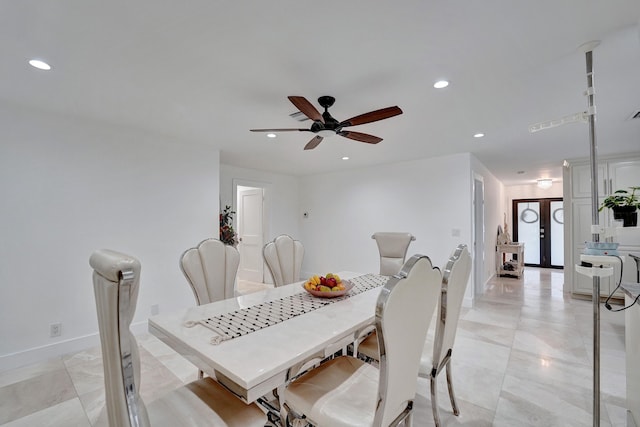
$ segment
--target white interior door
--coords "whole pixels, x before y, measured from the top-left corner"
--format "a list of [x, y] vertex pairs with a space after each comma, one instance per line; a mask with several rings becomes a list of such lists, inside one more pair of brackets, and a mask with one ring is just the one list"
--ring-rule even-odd
[[263, 273], [264, 263], [262, 254], [263, 242], [263, 188], [250, 188], [244, 187], [238, 189], [237, 207], [238, 219], [238, 231], [240, 241], [238, 247], [240, 254], [240, 262], [238, 274], [239, 279], [257, 282], [263, 282]]

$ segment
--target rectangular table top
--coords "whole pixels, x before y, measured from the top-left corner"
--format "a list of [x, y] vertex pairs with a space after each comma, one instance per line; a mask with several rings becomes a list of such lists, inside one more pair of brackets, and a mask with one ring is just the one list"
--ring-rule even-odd
[[[149, 331], [205, 372], [213, 376], [248, 403], [252, 402], [283, 384], [287, 378], [287, 371], [292, 367], [323, 351], [333, 343], [346, 343], [352, 341], [356, 333], [374, 322], [376, 303], [381, 287], [372, 289], [245, 335], [214, 344], [210, 341], [218, 334], [199, 324], [189, 327], [187, 322], [194, 322], [303, 292], [302, 281], [292, 284], [166, 314], [154, 316], [149, 319]], [[361, 275], [353, 272], [338, 272], [341, 278], [350, 279]]]

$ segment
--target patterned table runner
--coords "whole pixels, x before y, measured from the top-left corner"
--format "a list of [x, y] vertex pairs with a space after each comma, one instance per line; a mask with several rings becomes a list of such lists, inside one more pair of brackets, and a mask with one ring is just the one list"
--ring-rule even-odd
[[389, 276], [383, 276], [372, 274], [368, 274], [349, 279], [355, 286], [344, 296], [332, 298], [316, 298], [304, 290], [299, 293], [276, 300], [266, 302], [250, 307], [206, 319], [186, 322], [185, 326], [190, 327], [200, 324], [214, 331], [218, 335], [211, 339], [211, 344], [217, 344], [230, 339], [242, 336], [261, 329], [280, 323], [286, 320], [351, 297], [383, 285], [387, 282]]

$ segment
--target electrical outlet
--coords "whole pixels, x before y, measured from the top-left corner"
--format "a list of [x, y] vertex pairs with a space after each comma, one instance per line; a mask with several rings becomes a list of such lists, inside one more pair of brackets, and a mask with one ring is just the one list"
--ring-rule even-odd
[[159, 313], [159, 304], [152, 304], [150, 308], [151, 315], [158, 315]]
[[62, 330], [62, 324], [60, 323], [52, 323], [54, 324], [50, 324], [50, 337], [57, 337], [61, 336]]

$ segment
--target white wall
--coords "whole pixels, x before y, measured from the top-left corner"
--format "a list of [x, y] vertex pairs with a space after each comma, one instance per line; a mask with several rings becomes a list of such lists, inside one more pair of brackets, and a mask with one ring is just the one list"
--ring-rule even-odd
[[[434, 264], [442, 267], [457, 243], [471, 244], [472, 216], [472, 171], [480, 171], [485, 178], [485, 199], [490, 207], [484, 215], [491, 228], [495, 222], [495, 200], [504, 200], [500, 185], [472, 155], [464, 154], [385, 165], [337, 173], [297, 177], [220, 165], [218, 151], [134, 130], [74, 119], [0, 103], [0, 218], [3, 222], [0, 250], [0, 371], [98, 343], [97, 324], [88, 256], [97, 248], [112, 248], [138, 257], [142, 263], [142, 282], [135, 325], [145, 331], [151, 305], [158, 304], [161, 313], [192, 305], [194, 299], [177, 264], [181, 252], [207, 237], [217, 237], [219, 204], [232, 204], [234, 180], [244, 183], [266, 183], [269, 201], [268, 225], [270, 237], [287, 233], [305, 242], [304, 274], [344, 270], [378, 272], [378, 251], [371, 233], [388, 230], [410, 231], [418, 238], [410, 246], [409, 254], [422, 253], [430, 256]], [[49, 338], [49, 324], [61, 321], [63, 333], [60, 338]], [[309, 212], [309, 219], [302, 219], [303, 212]]]
[[[378, 273], [379, 269], [379, 256], [376, 244], [370, 237], [376, 231], [409, 231], [417, 238], [409, 247], [408, 256], [418, 253], [428, 255], [436, 266], [443, 267], [457, 243], [471, 244], [471, 233], [470, 154], [457, 155], [377, 166], [342, 172], [305, 176], [301, 178], [300, 197], [301, 218], [303, 212], [308, 212], [309, 217], [302, 220], [302, 240], [305, 246], [304, 275], [347, 270]], [[460, 237], [452, 237], [452, 229], [459, 229]]]
[[299, 181], [297, 177], [288, 175], [278, 174], [262, 171], [242, 168], [220, 164], [220, 206], [229, 205], [234, 206], [233, 184], [234, 180], [245, 185], [256, 185], [265, 188], [265, 208], [267, 240], [270, 240], [281, 234], [287, 234], [297, 239], [300, 237], [299, 202]]
[[[145, 330], [151, 304], [159, 304], [160, 313], [193, 304], [193, 296], [177, 265], [181, 252], [208, 236], [218, 236], [219, 153], [204, 146], [196, 147], [134, 130], [77, 120], [0, 103], [0, 219], [2, 223], [0, 243], [0, 370], [97, 343], [97, 321], [88, 256], [99, 247], [115, 249], [138, 257], [142, 264], [142, 282], [135, 321]], [[62, 322], [62, 337], [49, 338], [49, 323]]]

